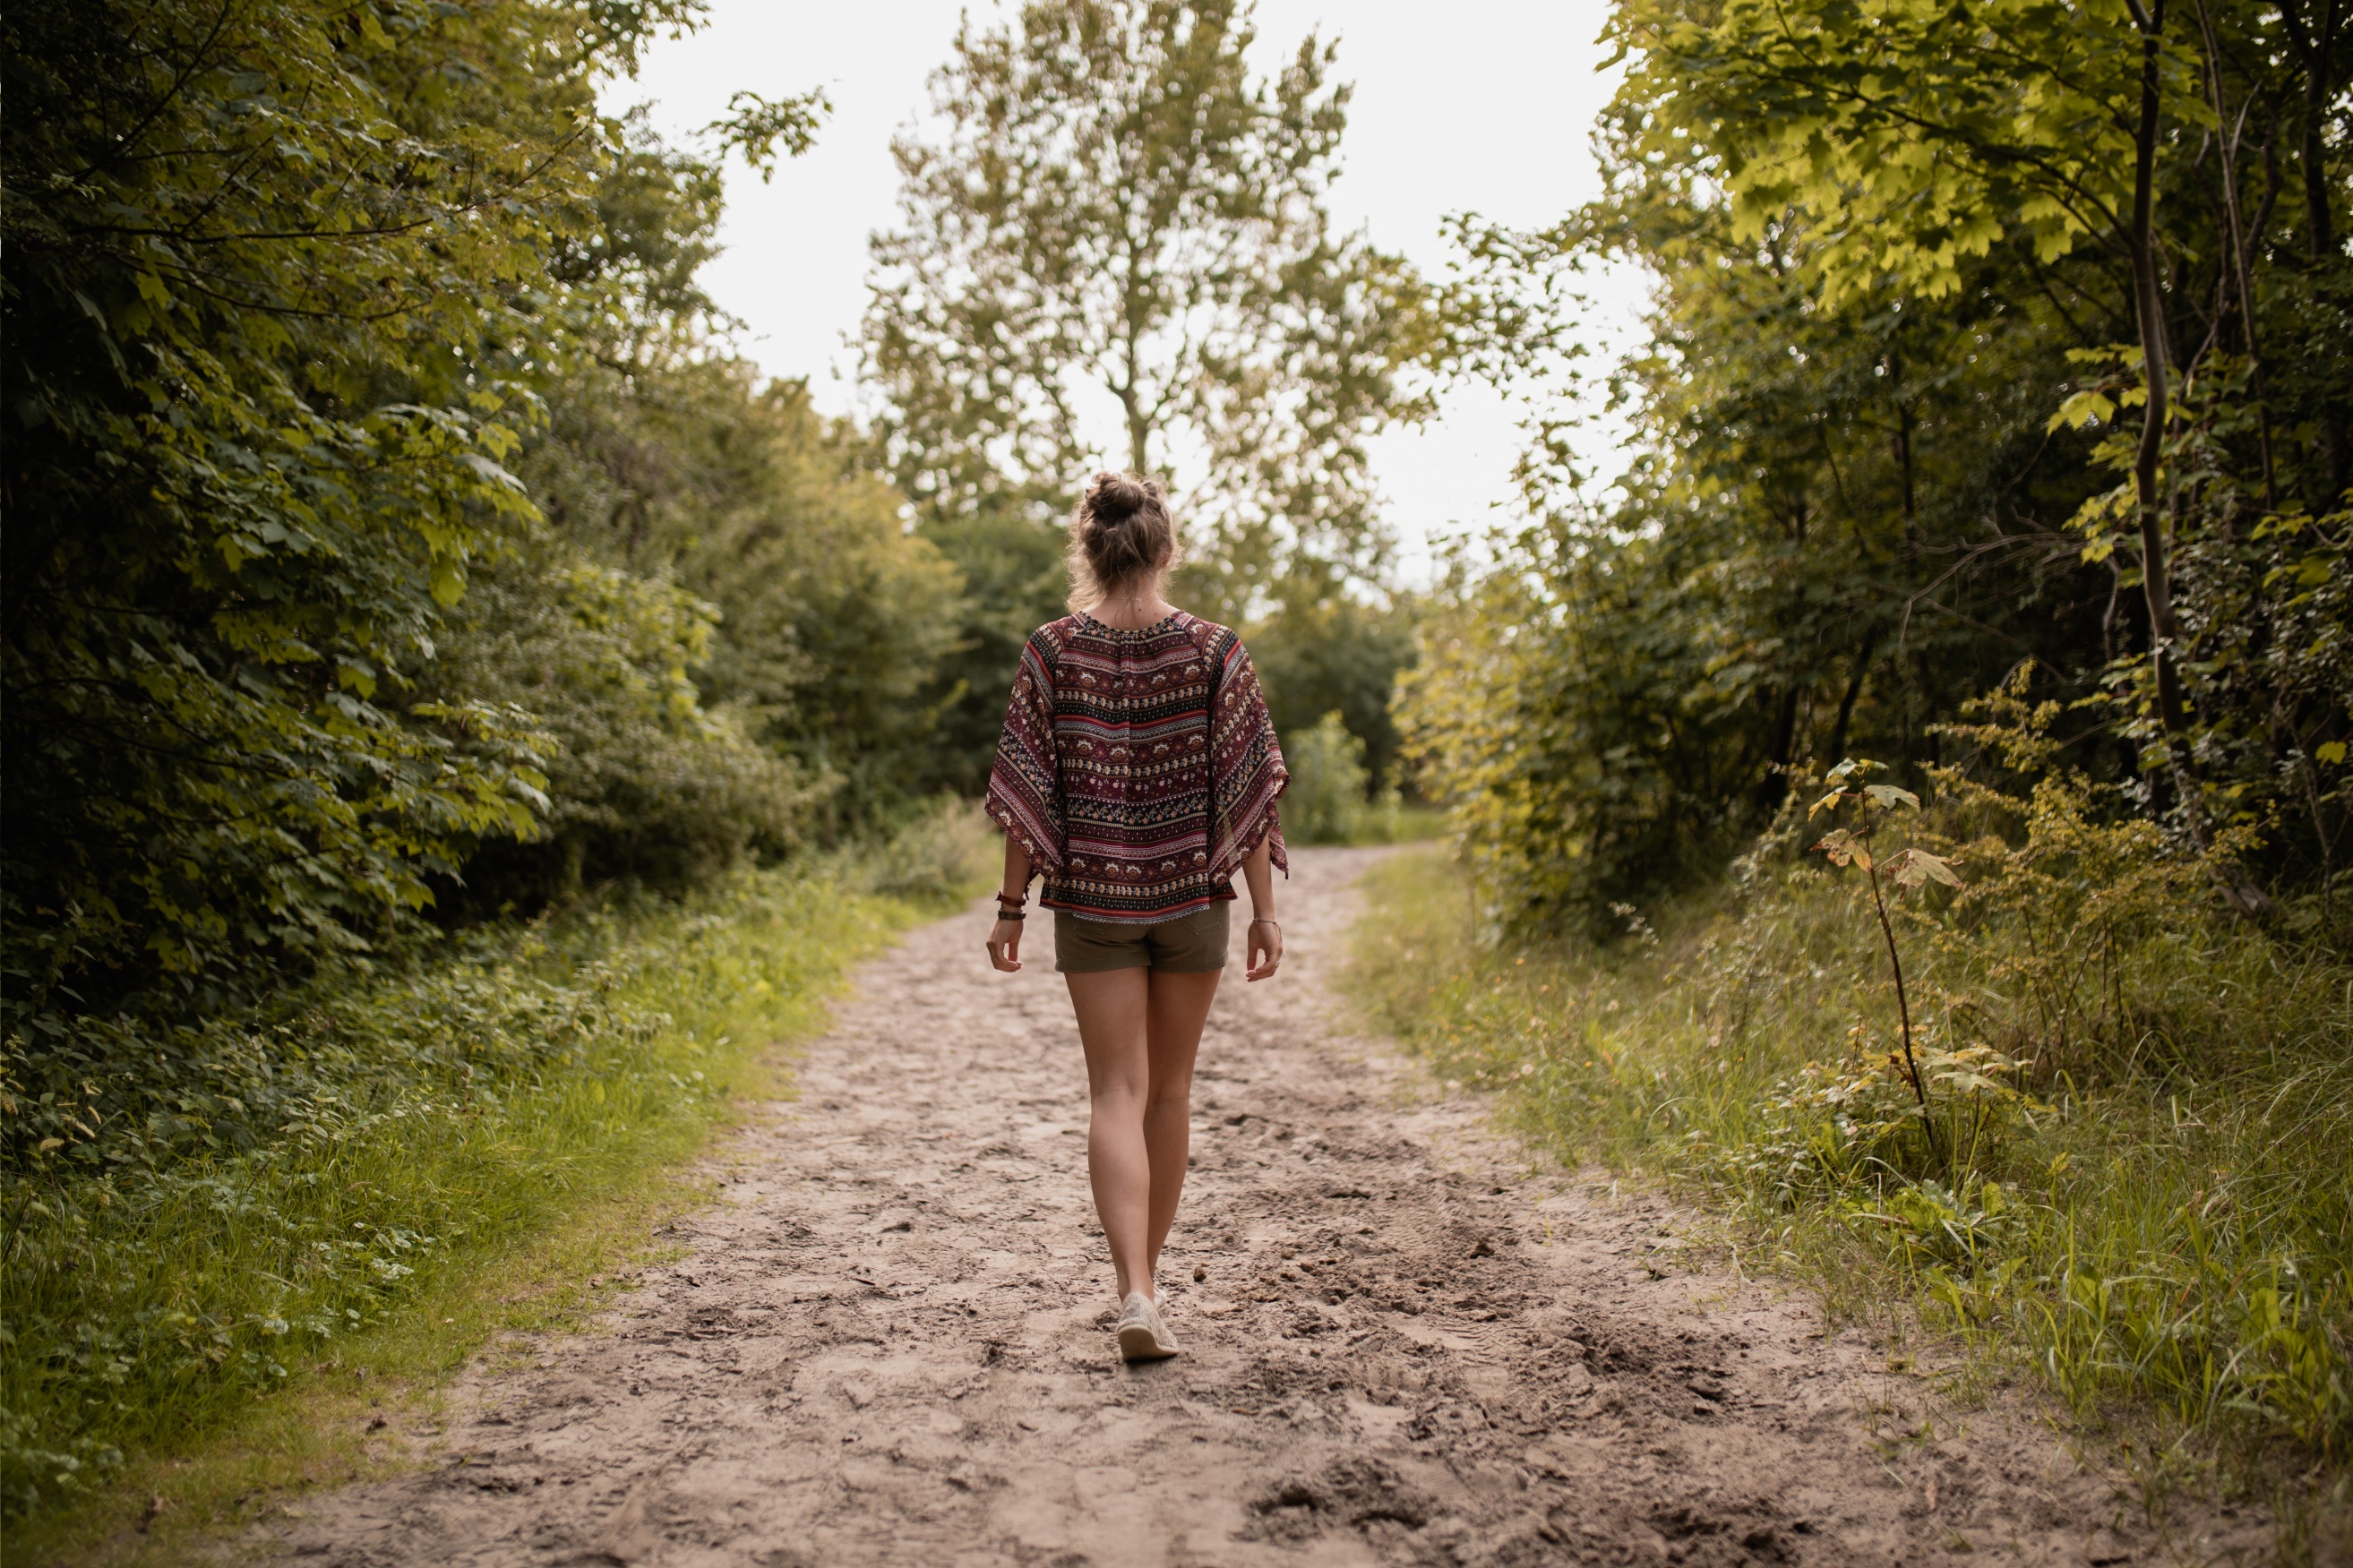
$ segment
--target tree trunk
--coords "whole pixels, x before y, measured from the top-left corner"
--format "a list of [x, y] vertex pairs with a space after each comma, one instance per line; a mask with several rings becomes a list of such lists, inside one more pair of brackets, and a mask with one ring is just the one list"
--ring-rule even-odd
[[2133, 279], [2137, 322], [2143, 354], [2147, 397], [2143, 429], [2135, 459], [2134, 477], [2157, 703], [2170, 769], [2190, 835], [2211, 866], [2227, 900], [2244, 916], [2268, 913], [2272, 900], [2235, 863], [2212, 859], [2211, 836], [2190, 752], [2192, 717], [2176, 663], [2179, 626], [2173, 605], [2159, 470], [2169, 413], [2168, 359], [2163, 298], [2153, 244], [2154, 164], [2160, 119], [2160, 56], [2165, 4], [2146, 11], [2136, 0], [2131, 10], [2143, 44], [2140, 112], [2136, 134], [2134, 197], [2126, 241]]
[[2246, 232], [2238, 188], [2237, 165], [2245, 106], [2237, 123], [2230, 116], [2223, 77], [2221, 48], [2204, 0], [2199, 0], [2199, 18], [2205, 43], [2211, 97], [2218, 125], [2221, 129], [2220, 171], [2229, 242], [2227, 259], [2255, 398], [2265, 509], [2274, 511], [2277, 507], [2274, 441], [2269, 421], [2264, 369], [2247, 257]]
[[1866, 679], [1871, 659], [1877, 645], [1874, 635], [1866, 637], [1857, 653], [1849, 682], [1839, 707], [1828, 754], [1831, 757], [1843, 760], [1851, 719]]
[[1132, 306], [1124, 336], [1124, 381], [1112, 388], [1121, 404], [1130, 443], [1130, 471], [1142, 476], [1150, 473], [1147, 451], [1152, 422], [1143, 408], [1140, 391], [1140, 332]]
[[2332, 259], [2335, 253], [2331, 196], [2327, 175], [2326, 122], [2328, 114], [2331, 69], [2339, 0], [2321, 0], [2315, 30], [2306, 33], [2295, 10], [2295, 0], [2287, 0], [2281, 7], [2283, 21], [2301, 56], [2306, 77], [2299, 155], [2306, 204], [2306, 245], [2308, 257], [2316, 265]]
[[[2333, 56], [2341, 0], [2319, 0], [2315, 29], [2307, 33], [2296, 13], [2296, 0], [2284, 0], [2280, 14], [2304, 67], [2305, 89], [2298, 155], [2306, 205], [2306, 238], [2310, 265], [2316, 268], [2330, 263], [2337, 256], [2325, 132], [2332, 100]], [[2324, 416], [2316, 439], [2329, 472], [2332, 501], [2353, 479], [2343, 433], [2336, 422]]]
[[1801, 689], [1793, 685], [1783, 689], [1771, 747], [1771, 760], [1757, 793], [1760, 806], [1768, 813], [1778, 808], [1789, 791], [1788, 771], [1792, 760]]

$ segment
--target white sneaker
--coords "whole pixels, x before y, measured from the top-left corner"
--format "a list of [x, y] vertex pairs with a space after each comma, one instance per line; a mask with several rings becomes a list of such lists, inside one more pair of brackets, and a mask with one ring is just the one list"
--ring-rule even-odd
[[1168, 1332], [1152, 1299], [1137, 1291], [1125, 1298], [1115, 1334], [1124, 1358], [1129, 1361], [1164, 1359], [1179, 1353], [1179, 1347]]

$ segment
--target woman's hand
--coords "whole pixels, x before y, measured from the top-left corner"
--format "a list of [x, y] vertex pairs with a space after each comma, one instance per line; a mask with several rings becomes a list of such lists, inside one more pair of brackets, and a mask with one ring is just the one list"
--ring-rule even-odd
[[1253, 910], [1264, 912], [1253, 917], [1248, 929], [1246, 981], [1252, 982], [1273, 976], [1283, 956], [1282, 931], [1271, 915], [1273, 900], [1271, 861], [1272, 838], [1271, 830], [1247, 856], [1241, 867]]
[[997, 971], [1010, 973], [1023, 967], [1018, 955], [1024, 923], [1018, 919], [1003, 919], [1005, 911], [1019, 912], [1027, 900], [1028, 886], [1032, 874], [1030, 857], [1021, 843], [1008, 833], [1005, 844], [1003, 879], [997, 896], [1000, 913], [986, 943], [991, 965]]
[[1283, 954], [1283, 942], [1281, 926], [1270, 918], [1255, 918], [1249, 924], [1246, 945], [1247, 956], [1246, 982], [1253, 982], [1271, 976], [1276, 973]]

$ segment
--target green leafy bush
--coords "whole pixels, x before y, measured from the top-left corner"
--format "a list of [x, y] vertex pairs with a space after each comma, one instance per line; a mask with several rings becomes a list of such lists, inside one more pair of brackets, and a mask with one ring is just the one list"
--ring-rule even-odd
[[1280, 805], [1286, 837], [1304, 845], [1351, 842], [1362, 829], [1367, 813], [1363, 742], [1345, 730], [1341, 715], [1336, 710], [1324, 714], [1315, 724], [1284, 736], [1282, 746], [1292, 779]]
[[550, 431], [520, 462], [566, 545], [596, 566], [688, 591], [714, 612], [692, 677], [709, 708], [732, 714], [744, 738], [792, 763], [818, 790], [799, 808], [822, 837], [866, 833], [935, 787], [940, 767], [929, 754], [943, 698], [925, 689], [960, 640], [964, 584], [956, 566], [903, 524], [901, 496], [867, 469], [853, 433], [818, 414], [801, 381], [760, 382], [754, 366], [686, 338], [616, 345], [627, 374], [598, 362], [581, 368], [551, 394]]
[[507, 467], [539, 408], [519, 362], [550, 350], [546, 241], [578, 224], [596, 177], [600, 139], [580, 133], [597, 77], [680, 7], [663, 3], [435, 5], [396, 0], [354, 10], [286, 0], [240, 6], [28, 0], [0, 21], [10, 111], [0, 142], [8, 272], [5, 387], [10, 626], [0, 651], [5, 766], [5, 941], [10, 1014], [99, 1006], [150, 989], [249, 995], [275, 961], [349, 952], [422, 906], [474, 841], [531, 832], [541, 784], [541, 736], [525, 713], [464, 696], [420, 701], [414, 684], [473, 567], [504, 549], [533, 509]]
[[977, 803], [944, 795], [914, 812], [880, 845], [853, 847], [843, 855], [857, 883], [882, 896], [937, 903], [965, 898], [999, 873], [1002, 837]]
[[1398, 675], [1415, 659], [1413, 604], [1409, 600], [1382, 609], [1335, 595], [1321, 600], [1303, 598], [1249, 627], [1248, 646], [1279, 735], [1286, 737], [1311, 728], [1326, 713], [1338, 711], [1349, 733], [1362, 742], [1362, 763], [1369, 778], [1368, 794], [1373, 797], [1399, 788], [1398, 732], [1390, 707]]
[[[1423, 795], [1446, 810], [1470, 867], [1484, 919], [1496, 929], [1538, 933], [1608, 931], [1611, 904], [1644, 901], [1716, 874], [1758, 822], [1755, 794], [1730, 781], [1762, 771], [1752, 690], [1712, 677], [1721, 654], [1707, 640], [1752, 601], [1731, 574], [1707, 566], [1714, 542], [1697, 531], [1638, 529], [1631, 539], [1596, 538], [1567, 519], [1530, 528], [1504, 548], [1514, 567], [1476, 576], [1458, 574], [1431, 601], [1419, 626], [1419, 661], [1399, 677], [1397, 705], [1404, 760]], [[1720, 666], [1754, 679], [1753, 665]]]
[[481, 843], [464, 862], [461, 883], [441, 889], [444, 919], [495, 914], [510, 903], [530, 910], [617, 877], [672, 892], [702, 884], [750, 855], [774, 859], [794, 847], [818, 786], [801, 767], [752, 739], [756, 719], [736, 705], [707, 706], [695, 679], [711, 662], [720, 616], [713, 606], [679, 586], [592, 563], [557, 540], [483, 573], [458, 612], [433, 673], [435, 680], [531, 712], [545, 732], [546, 801], [540, 827], [528, 843]]
[[1393, 786], [1369, 795], [1365, 742], [1346, 728], [1341, 712], [1334, 710], [1313, 725], [1282, 736], [1282, 746], [1292, 778], [1280, 805], [1286, 839], [1300, 844], [1351, 844], [1393, 842], [1407, 835], [1407, 821]]

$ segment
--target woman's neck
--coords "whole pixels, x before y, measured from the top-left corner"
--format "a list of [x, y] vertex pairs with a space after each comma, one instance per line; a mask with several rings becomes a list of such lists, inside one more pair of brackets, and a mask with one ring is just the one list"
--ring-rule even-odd
[[1092, 618], [1105, 626], [1120, 630], [1139, 630], [1154, 625], [1175, 613], [1175, 608], [1161, 597], [1159, 581], [1156, 577], [1134, 584], [1123, 584], [1113, 589], [1087, 612]]

